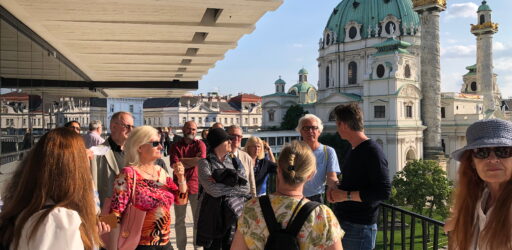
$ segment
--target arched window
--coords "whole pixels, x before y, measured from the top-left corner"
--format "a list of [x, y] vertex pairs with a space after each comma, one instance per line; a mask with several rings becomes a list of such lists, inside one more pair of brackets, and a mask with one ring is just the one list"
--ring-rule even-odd
[[477, 91], [477, 83], [475, 82], [471, 82], [471, 91]]
[[288, 93], [292, 95], [297, 95], [297, 93], [295, 89], [292, 90]]
[[353, 61], [349, 63], [348, 68], [348, 84], [356, 84], [357, 82], [357, 64]]
[[329, 45], [330, 43], [330, 35], [331, 34], [327, 33], [325, 39], [326, 45]]
[[357, 33], [357, 28], [355, 27], [351, 27], [349, 30], [349, 37], [350, 39], [354, 39], [356, 37]]
[[485, 17], [482, 13], [482, 15], [480, 15], [480, 24], [486, 23], [485, 22]]
[[411, 70], [409, 64], [406, 64], [405, 67], [404, 74], [405, 78], [410, 78], [411, 76]]
[[330, 79], [329, 76], [329, 72], [330, 74], [329, 70], [329, 66], [327, 66], [326, 69], [325, 73], [326, 81], [326, 88], [330, 87], [329, 86]]
[[328, 120], [329, 121], [336, 121], [335, 112], [335, 110], [332, 110], [329, 115]]
[[380, 64], [377, 67], [377, 77], [381, 78], [383, 77], [385, 72], [385, 68], [384, 65]]

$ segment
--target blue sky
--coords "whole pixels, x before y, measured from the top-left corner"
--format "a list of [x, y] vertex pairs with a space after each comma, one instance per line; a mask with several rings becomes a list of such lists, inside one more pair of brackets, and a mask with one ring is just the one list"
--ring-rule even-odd
[[[280, 75], [287, 83], [287, 88], [298, 81], [298, 71], [303, 67], [309, 71], [309, 82], [316, 86], [318, 79], [317, 59], [318, 55], [318, 43], [331, 12], [342, 1], [338, 0], [286, 0], [276, 11], [265, 14], [256, 25], [256, 29], [250, 34], [244, 36], [238, 43], [238, 47], [227, 52], [224, 59], [218, 62], [199, 83], [198, 93], [217, 91], [222, 94], [253, 93], [259, 95], [270, 94], [274, 92], [274, 82]], [[442, 55], [441, 59], [442, 77], [442, 92], [460, 92], [462, 81], [462, 75], [466, 73], [465, 67], [476, 63], [476, 37], [469, 32], [470, 24], [477, 23], [476, 10], [482, 1], [450, 0], [446, 11], [442, 12], [440, 23]], [[493, 12], [493, 21], [499, 23], [499, 32], [494, 35], [494, 70], [498, 75], [498, 84], [504, 97], [512, 97], [512, 16], [508, 13], [512, 8], [512, 0], [487, 0]]]

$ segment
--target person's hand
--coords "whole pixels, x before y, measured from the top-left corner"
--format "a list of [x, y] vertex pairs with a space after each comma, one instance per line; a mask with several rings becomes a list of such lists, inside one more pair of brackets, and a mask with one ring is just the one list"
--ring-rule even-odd
[[111, 228], [107, 223], [100, 221], [99, 220], [97, 225], [98, 227], [98, 233], [101, 235], [107, 233], [111, 231]]
[[329, 202], [332, 203], [339, 202], [343, 200], [343, 192], [345, 192], [341, 190], [336, 188], [328, 188], [327, 193], [327, 195], [326, 195]]
[[174, 173], [178, 176], [183, 176], [185, 172], [185, 168], [183, 164], [181, 162], [177, 162], [175, 163], [174, 163], [172, 167], [174, 171]]

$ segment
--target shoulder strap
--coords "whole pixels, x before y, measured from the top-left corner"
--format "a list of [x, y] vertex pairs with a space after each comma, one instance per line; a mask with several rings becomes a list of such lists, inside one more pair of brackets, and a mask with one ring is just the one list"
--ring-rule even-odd
[[286, 231], [292, 235], [296, 236], [299, 232], [305, 222], [313, 210], [321, 204], [313, 201], [309, 201], [301, 207], [301, 208], [291, 223], [290, 221], [287, 227]]
[[327, 147], [328, 146], [324, 145], [324, 150], [325, 160], [325, 164], [327, 164], [328, 158], [328, 152]]
[[282, 229], [282, 228], [279, 223], [278, 223], [271, 205], [271, 203], [268, 195], [264, 195], [259, 197], [259, 201], [267, 227], [270, 233], [278, 231]]

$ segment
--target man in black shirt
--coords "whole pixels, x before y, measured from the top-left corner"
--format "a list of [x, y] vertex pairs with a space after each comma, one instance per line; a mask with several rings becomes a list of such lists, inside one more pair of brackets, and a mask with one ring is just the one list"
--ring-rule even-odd
[[360, 250], [370, 250], [375, 247], [375, 243], [377, 231], [377, 219], [380, 202], [389, 198], [391, 187], [388, 168], [388, 164], [384, 154], [379, 144], [367, 137], [364, 132], [362, 113], [357, 103], [337, 106], [335, 110], [336, 117], [337, 131], [342, 138], [350, 142], [352, 149], [347, 156], [342, 168], [342, 179], [337, 188], [329, 191], [327, 197], [330, 202], [337, 202], [334, 210], [345, 233], [342, 243], [345, 250], [351, 250], [355, 249]]

